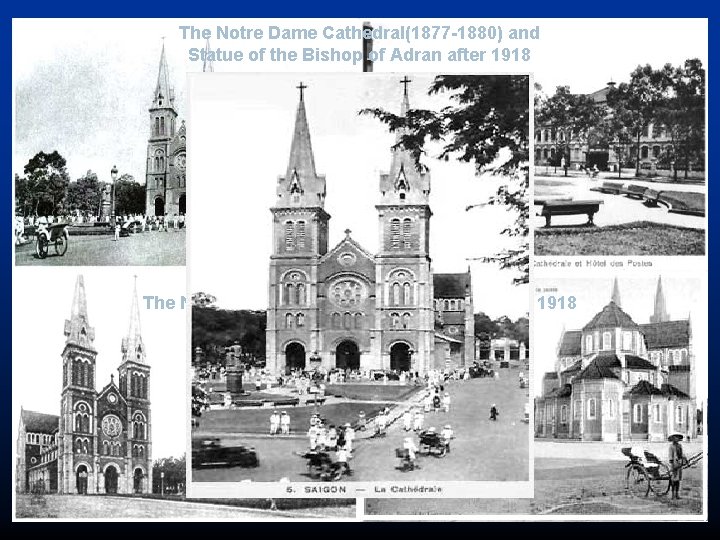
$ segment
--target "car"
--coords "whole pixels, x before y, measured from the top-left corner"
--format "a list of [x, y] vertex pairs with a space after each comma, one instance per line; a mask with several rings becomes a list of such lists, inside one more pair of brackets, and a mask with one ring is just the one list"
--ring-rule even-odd
[[142, 221], [138, 220], [129, 220], [122, 224], [120, 232], [120, 237], [126, 237], [132, 234], [138, 233], [142, 231]]
[[204, 439], [193, 440], [192, 451], [192, 468], [199, 468], [205, 466], [218, 466], [223, 465], [231, 467], [235, 466], [248, 467], [259, 467], [259, 460], [257, 454], [254, 448], [243, 445], [227, 446], [223, 445], [219, 438], [202, 438]]

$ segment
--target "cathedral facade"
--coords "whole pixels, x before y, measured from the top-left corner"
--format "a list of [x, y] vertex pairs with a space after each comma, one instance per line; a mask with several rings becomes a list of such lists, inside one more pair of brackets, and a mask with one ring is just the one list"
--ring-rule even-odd
[[697, 426], [695, 392], [695, 361], [692, 348], [692, 332], [689, 318], [673, 320], [668, 316], [662, 283], [659, 278], [655, 297], [654, 310], [648, 323], [638, 324], [621, 308], [619, 288], [615, 280], [611, 301], [580, 330], [564, 331], [559, 341], [555, 370], [544, 374], [541, 397], [535, 399], [535, 433], [537, 437], [611, 441], [640, 440], [665, 441], [671, 433], [682, 433], [687, 439], [695, 437]]
[[[327, 191], [326, 179], [316, 171], [301, 83], [301, 90], [287, 170], [277, 181], [275, 205], [271, 208], [273, 223], [273, 244], [269, 267], [269, 304], [267, 322], [266, 356], [268, 368], [276, 373], [313, 369], [388, 370], [424, 373], [429, 370], [471, 364], [474, 353], [472, 285], [470, 271], [456, 274], [433, 274], [430, 253], [430, 174], [418, 172], [412, 156], [404, 150], [392, 150], [390, 170], [379, 177], [379, 200], [376, 206], [380, 241], [378, 253], [372, 254], [353, 239], [350, 230], [345, 230], [345, 238], [333, 248], [328, 245], [330, 216], [324, 208]], [[402, 99], [402, 115], [410, 109], [406, 84]]]
[[186, 130], [184, 121], [178, 123], [178, 113], [175, 107], [173, 90], [170, 85], [165, 49], [163, 44], [161, 55], [157, 82], [149, 112], [150, 132], [147, 149], [146, 178], [146, 216], [182, 215], [186, 214]]
[[150, 493], [152, 488], [151, 427], [149, 392], [150, 367], [147, 363], [141, 334], [137, 294], [133, 296], [128, 333], [121, 343], [122, 360], [118, 368], [118, 381], [113, 378], [100, 391], [96, 390], [96, 363], [98, 352], [94, 346], [94, 329], [89, 322], [83, 277], [78, 275], [70, 316], [63, 327], [66, 340], [61, 356], [63, 365], [60, 416], [22, 410], [17, 445], [16, 487], [20, 493], [31, 490], [69, 494], [114, 493]]

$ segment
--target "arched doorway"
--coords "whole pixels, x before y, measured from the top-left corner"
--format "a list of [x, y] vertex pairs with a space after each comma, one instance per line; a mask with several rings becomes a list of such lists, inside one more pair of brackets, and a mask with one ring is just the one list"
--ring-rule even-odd
[[360, 370], [360, 353], [357, 344], [350, 340], [344, 340], [336, 347], [336, 368], [343, 370], [349, 369], [352, 370]]
[[143, 493], [143, 487], [144, 473], [142, 469], [138, 467], [134, 470], [133, 479], [133, 492], [137, 494]]
[[155, 211], [155, 216], [164, 216], [165, 212], [165, 210], [164, 201], [162, 197], [158, 196], [155, 199], [154, 203]]
[[185, 214], [186, 212], [186, 193], [185, 195], [184, 193], [180, 195], [179, 200], [179, 213], [181, 214]]
[[118, 491], [118, 471], [114, 465], [109, 465], [105, 470], [104, 476], [105, 488], [105, 492], [108, 494], [116, 494]]
[[81, 465], [77, 468], [76, 475], [76, 488], [78, 494], [87, 494], [88, 476], [88, 470], [86, 465]]
[[411, 362], [410, 347], [405, 343], [395, 343], [390, 350], [390, 366], [391, 370], [401, 371], [410, 371], [411, 367]]
[[298, 370], [296, 369], [305, 370], [306, 358], [305, 348], [301, 343], [294, 342], [287, 345], [285, 352], [286, 356], [286, 374], [289, 374], [293, 370]]

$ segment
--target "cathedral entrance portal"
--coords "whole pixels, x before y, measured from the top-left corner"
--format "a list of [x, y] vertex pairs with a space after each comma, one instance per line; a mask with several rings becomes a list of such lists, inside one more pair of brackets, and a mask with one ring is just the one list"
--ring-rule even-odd
[[296, 341], [287, 345], [285, 352], [286, 356], [286, 374], [288, 374], [294, 370], [304, 370], [306, 363], [306, 355], [304, 346]]
[[109, 465], [106, 469], [104, 474], [105, 490], [106, 494], [116, 494], [118, 491], [118, 472], [115, 466]]
[[343, 370], [349, 369], [350, 370], [360, 370], [360, 353], [357, 344], [350, 340], [344, 340], [336, 347], [336, 368]]
[[134, 472], [133, 479], [133, 490], [135, 494], [139, 494], [143, 493], [143, 484], [144, 474], [142, 468], [136, 468]]
[[88, 471], [86, 465], [81, 465], [77, 468], [76, 475], [76, 486], [78, 494], [87, 494], [88, 476]]
[[154, 202], [155, 212], [155, 216], [164, 216], [165, 212], [165, 206], [164, 201], [162, 197], [158, 196], [159, 197], [156, 197]]
[[405, 371], [410, 371], [411, 367], [411, 362], [410, 347], [405, 343], [395, 343], [390, 350], [390, 369], [395, 370], [400, 372]]

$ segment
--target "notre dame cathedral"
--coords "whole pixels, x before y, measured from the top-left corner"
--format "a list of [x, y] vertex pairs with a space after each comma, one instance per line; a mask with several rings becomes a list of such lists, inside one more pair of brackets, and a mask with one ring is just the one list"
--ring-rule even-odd
[[[380, 175], [377, 210], [380, 239], [379, 252], [373, 255], [351, 237], [351, 231], [346, 230], [344, 239], [330, 250], [328, 244], [330, 215], [325, 211], [326, 179], [316, 171], [303, 93], [305, 86], [300, 83], [300, 95], [287, 170], [277, 181], [275, 206], [271, 209], [273, 217], [273, 245], [269, 268], [269, 300], [266, 347], [267, 366], [278, 374], [298, 369], [388, 370], [424, 373], [428, 370], [470, 365], [474, 359], [473, 297], [470, 271], [450, 274], [434, 274], [431, 266], [430, 247], [430, 174], [419, 172], [411, 153], [401, 150], [391, 150], [389, 173]], [[401, 115], [410, 109], [406, 77], [401, 105]]]
[[100, 391], [96, 390], [96, 363], [98, 352], [94, 346], [94, 329], [89, 322], [83, 276], [77, 276], [70, 317], [64, 324], [65, 345], [61, 354], [63, 369], [60, 416], [22, 409], [17, 444], [16, 487], [21, 492], [32, 490], [67, 494], [116, 493], [150, 493], [152, 488], [151, 425], [149, 390], [150, 367], [147, 363], [140, 328], [139, 310], [136, 290], [133, 295], [128, 333], [121, 343], [122, 360], [118, 368], [118, 381], [112, 378]]
[[175, 107], [173, 90], [170, 86], [169, 74], [164, 45], [161, 54], [157, 83], [149, 111], [150, 129], [147, 151], [146, 178], [146, 215], [151, 216], [178, 215], [186, 213], [186, 131], [184, 120], [177, 126], [178, 113]]

